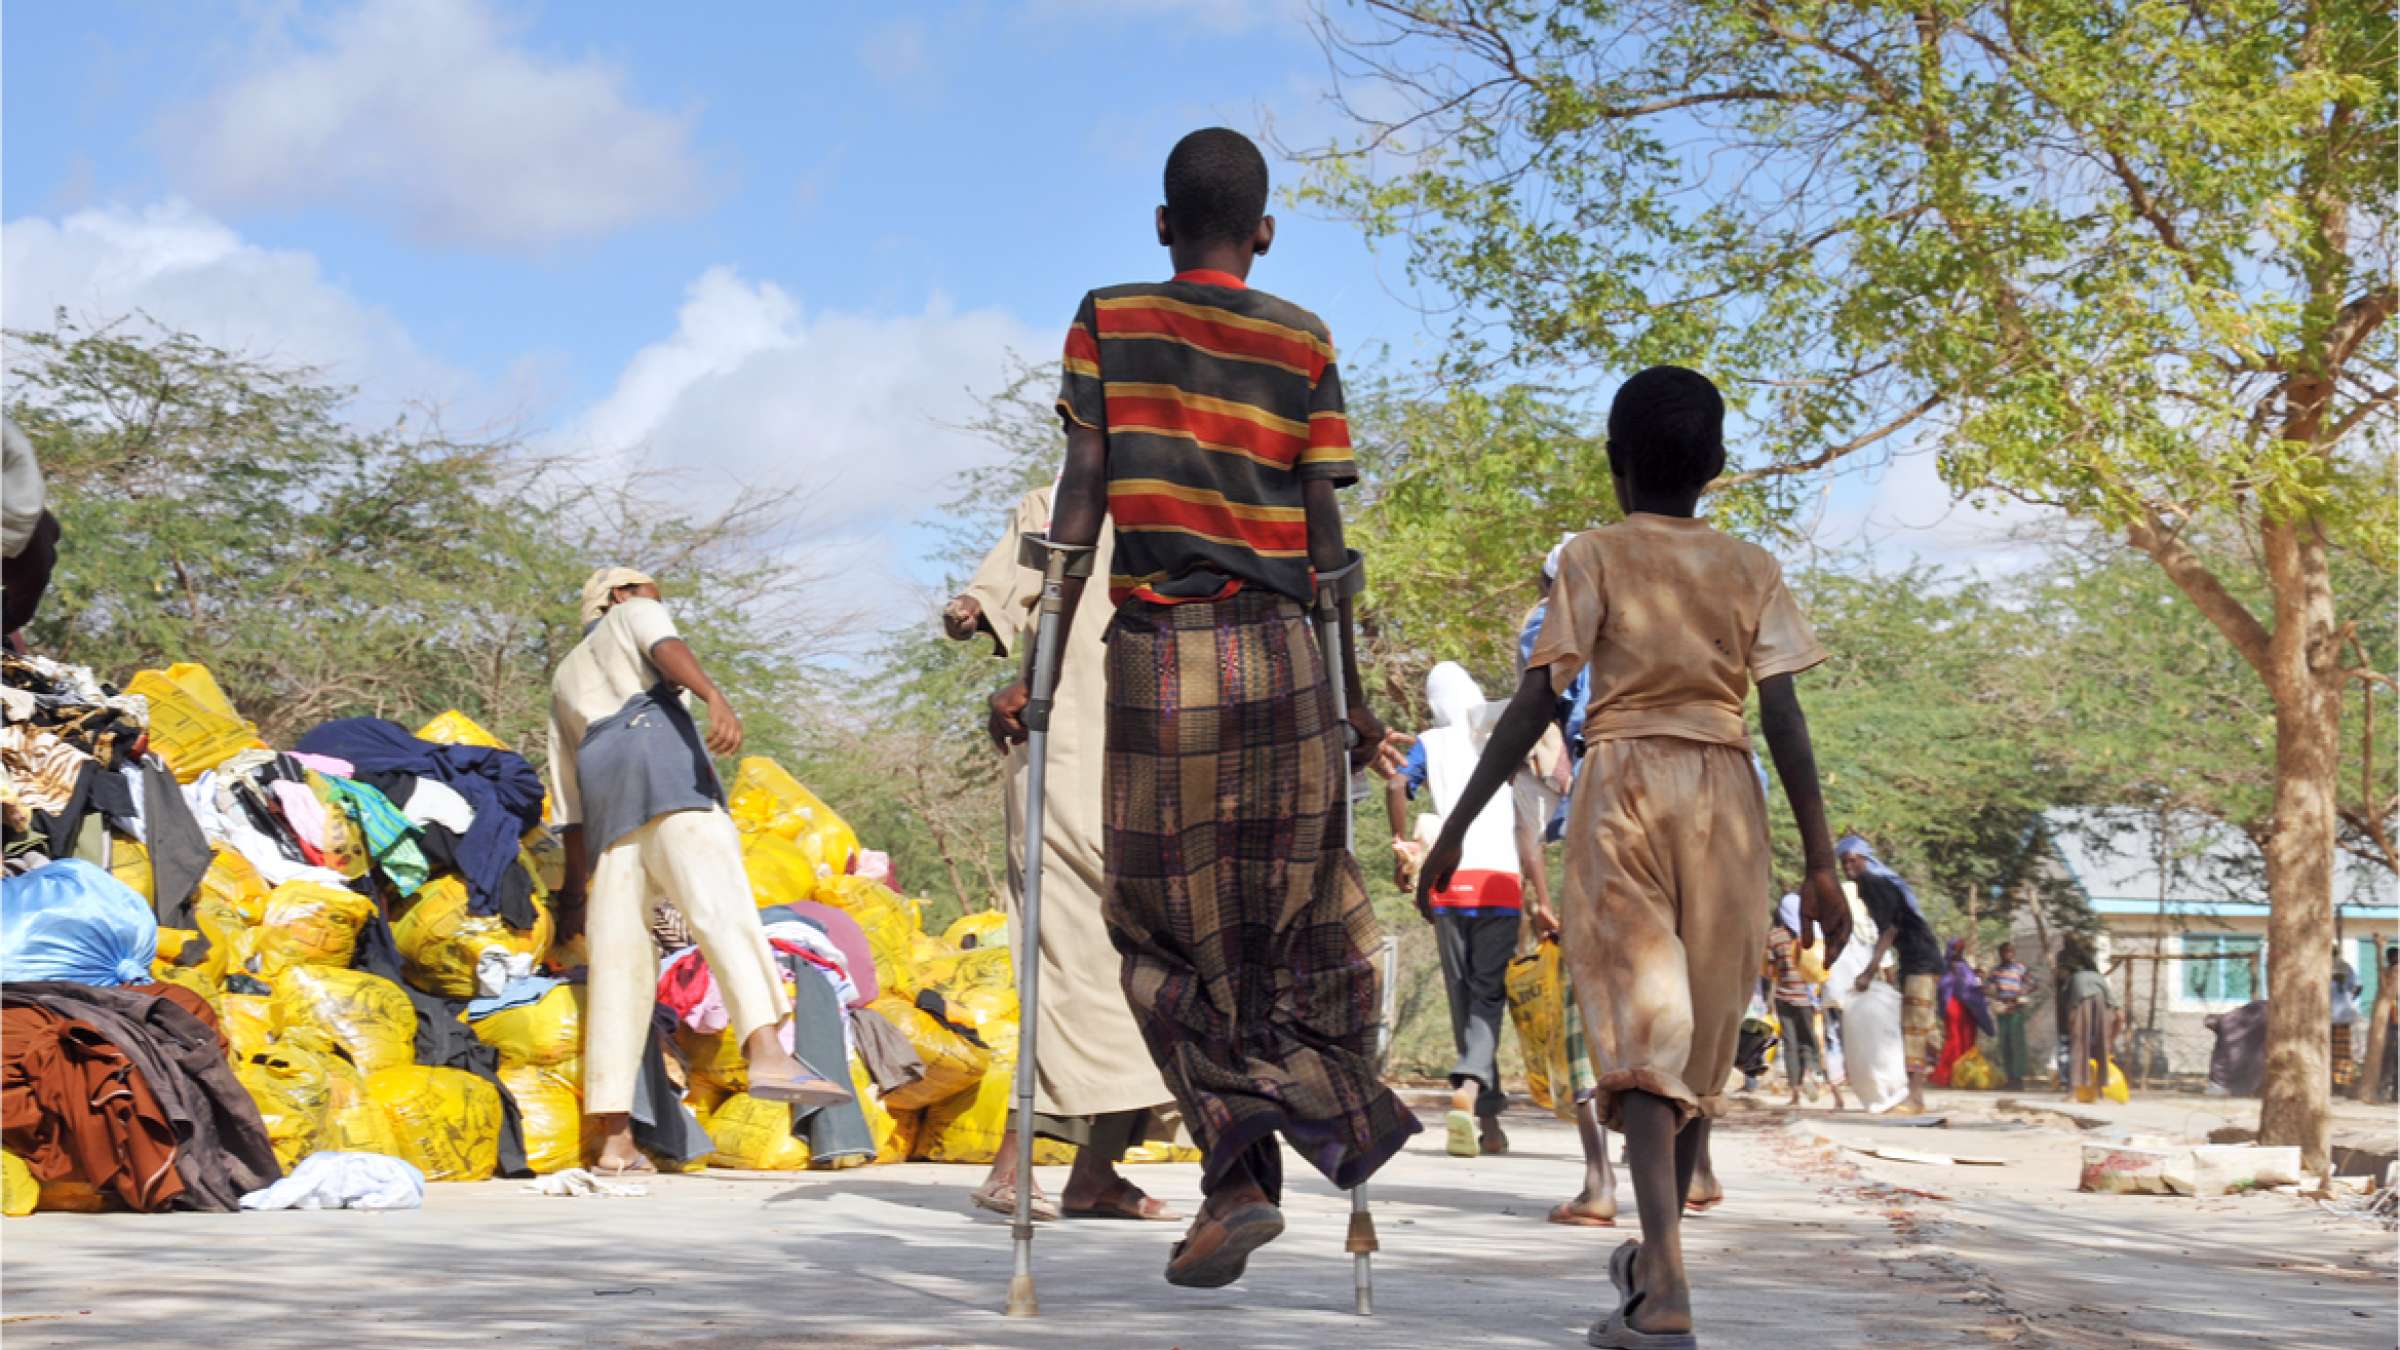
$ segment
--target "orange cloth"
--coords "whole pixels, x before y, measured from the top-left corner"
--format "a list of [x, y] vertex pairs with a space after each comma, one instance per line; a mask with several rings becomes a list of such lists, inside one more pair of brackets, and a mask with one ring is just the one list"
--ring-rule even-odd
[[174, 1124], [128, 1056], [91, 1026], [36, 1006], [13, 1006], [0, 1011], [0, 1142], [24, 1159], [37, 1178], [48, 1181], [80, 1177], [135, 1211], [154, 1212], [168, 1208], [187, 1188], [175, 1168], [177, 1136]]

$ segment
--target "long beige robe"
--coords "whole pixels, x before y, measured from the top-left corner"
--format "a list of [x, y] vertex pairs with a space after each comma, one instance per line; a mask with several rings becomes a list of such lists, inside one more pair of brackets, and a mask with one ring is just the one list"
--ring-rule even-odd
[[[1105, 583], [1113, 551], [1113, 529], [1103, 527], [1092, 582], [1084, 591], [1064, 658], [1048, 740], [1037, 1052], [1037, 1111], [1068, 1118], [1140, 1109], [1172, 1109], [1172, 1099], [1141, 1037], [1121, 987], [1122, 962], [1107, 934], [1102, 914], [1105, 875], [1102, 852], [1106, 665], [1103, 635], [1112, 616]], [[1032, 641], [1041, 576], [1018, 563], [1020, 537], [1048, 529], [1053, 491], [1045, 486], [1021, 497], [1006, 528], [964, 593], [977, 601], [1003, 653], [1015, 659]], [[1009, 857], [1008, 912], [1013, 950], [1019, 950], [1028, 757], [1022, 745], [1008, 755], [1006, 786]]]

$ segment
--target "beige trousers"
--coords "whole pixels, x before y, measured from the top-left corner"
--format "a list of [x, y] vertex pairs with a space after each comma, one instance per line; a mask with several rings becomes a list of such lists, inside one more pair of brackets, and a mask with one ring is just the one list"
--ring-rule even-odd
[[1719, 1115], [1745, 1009], [1759, 973], [1773, 897], [1763, 795], [1749, 754], [1735, 747], [1664, 736], [1593, 742], [1574, 790], [1567, 830], [1567, 882], [1562, 903], [1563, 949], [1588, 1039], [1602, 1120], [1619, 1129], [1618, 1098], [1627, 1090], [1642, 1090], [1675, 1102], [1685, 1117]]
[[671, 899], [684, 916], [730, 1014], [728, 1033], [740, 1038], [778, 1022], [792, 1010], [778, 968], [759, 922], [741, 856], [738, 831], [727, 813], [713, 809], [671, 812], [655, 818], [605, 849], [594, 865], [587, 907], [587, 933], [590, 962], [586, 1023], [584, 1104], [587, 1114], [607, 1114], [630, 1110], [656, 995], [659, 961], [648, 930], [659, 898]]

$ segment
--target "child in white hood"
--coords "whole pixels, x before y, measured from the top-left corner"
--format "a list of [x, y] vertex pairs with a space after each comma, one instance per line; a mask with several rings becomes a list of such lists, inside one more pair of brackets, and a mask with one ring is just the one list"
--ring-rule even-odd
[[[1499, 1083], [1498, 1040], [1506, 1014], [1505, 978], [1518, 941], [1522, 904], [1522, 882], [1512, 801], [1489, 802], [1465, 828], [1460, 864], [1450, 883], [1421, 902], [1421, 912], [1434, 924], [1458, 1057], [1449, 1076], [1455, 1093], [1447, 1121], [1447, 1150], [1457, 1157], [1506, 1152], [1507, 1140], [1497, 1120], [1507, 1101]], [[1427, 693], [1434, 724], [1420, 735], [1399, 777], [1390, 780], [1386, 799], [1396, 849], [1405, 859], [1411, 851], [1407, 801], [1429, 786], [1435, 811], [1418, 822], [1417, 833], [1430, 840], [1456, 805], [1499, 713], [1464, 667], [1445, 660], [1428, 672]]]

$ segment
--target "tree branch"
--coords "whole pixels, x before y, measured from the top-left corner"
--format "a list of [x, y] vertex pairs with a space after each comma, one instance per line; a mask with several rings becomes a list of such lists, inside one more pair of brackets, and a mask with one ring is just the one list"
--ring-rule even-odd
[[2269, 676], [2270, 631], [2225, 586], [2209, 568], [2154, 511], [2144, 510], [2143, 519], [2128, 528], [2128, 543], [2151, 557], [2264, 680]]

